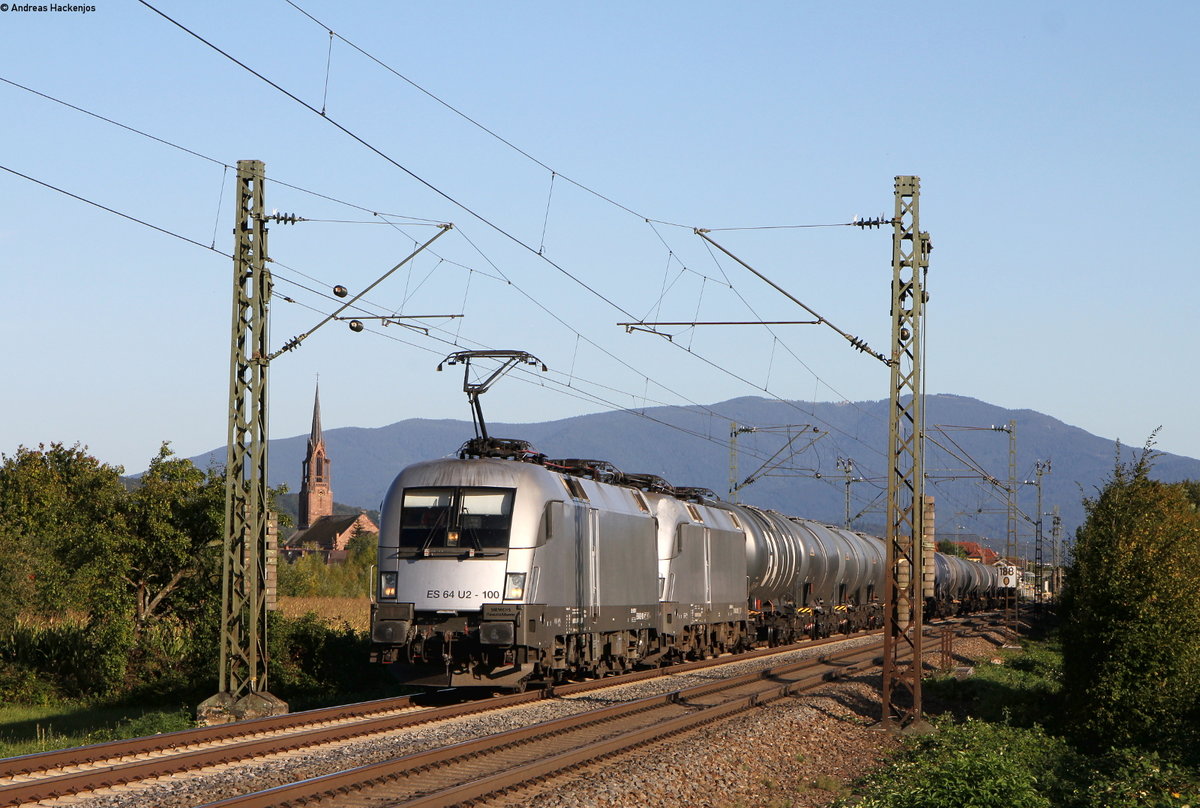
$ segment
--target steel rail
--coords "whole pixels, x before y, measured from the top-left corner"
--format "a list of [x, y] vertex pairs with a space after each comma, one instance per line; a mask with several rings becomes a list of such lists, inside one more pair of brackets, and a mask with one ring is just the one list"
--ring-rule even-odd
[[[874, 646], [850, 649], [829, 656], [795, 662], [713, 683], [708, 683], [523, 727], [438, 749], [430, 750], [211, 803], [203, 808], [260, 808], [303, 805], [387, 785], [434, 767], [444, 767], [486, 754], [496, 754], [520, 744], [535, 742], [646, 712], [673, 708], [686, 709], [688, 713], [517, 765], [488, 776], [387, 804], [406, 808], [446, 806], [481, 797], [602, 757], [634, 748], [826, 682], [830, 674], [821, 667], [833, 667], [840, 676], [854, 666], [875, 667], [880, 648]], [[692, 700], [754, 683], [764, 685], [760, 690], [713, 705], [696, 705]], [[769, 680], [802, 670], [812, 671], [793, 681], [777, 682]]]
[[[636, 748], [758, 706], [883, 664], [876, 645], [849, 649], [828, 656], [791, 663], [642, 700], [491, 736], [494, 749], [508, 749], [544, 728], [547, 735], [569, 731], [569, 726], [607, 711], [630, 713], [633, 705], [670, 699], [673, 703], [697, 708], [691, 713], [542, 758], [460, 784], [401, 801], [387, 801], [398, 808], [439, 808], [478, 800], [546, 778], [564, 770]], [[416, 769], [426, 769], [439, 760], [436, 749], [421, 753], [217, 802], [202, 808], [266, 808], [270, 806], [300, 806], [374, 788], [405, 777]], [[483, 753], [488, 738], [448, 747], [440, 765], [462, 761]], [[765, 685], [756, 692], [714, 705], [695, 705], [694, 700], [722, 691], [733, 690], [754, 683]], [[816, 669], [805, 676], [785, 683], [766, 681], [806, 669]], [[979, 618], [941, 620], [979, 627]]]
[[[0, 784], [0, 806], [10, 806], [84, 792], [287, 751], [394, 731], [405, 727], [567, 695], [615, 686], [647, 678], [674, 674], [837, 641], [830, 640], [780, 647], [583, 682], [411, 712], [369, 717], [415, 706], [411, 696], [246, 721], [12, 759], [5, 762], [10, 782]], [[79, 766], [89, 767], [82, 771], [53, 774], [56, 770]], [[330, 721], [342, 721], [335, 726], [305, 727]], [[158, 755], [150, 760], [134, 759], [146, 755]], [[216, 742], [222, 745], [191, 748]]]
[[[409, 726], [622, 685], [646, 679], [674, 675], [814, 647], [880, 632], [876, 630], [719, 657], [527, 692], [397, 714], [379, 715], [418, 706], [411, 696], [386, 699], [241, 722], [27, 756], [0, 761], [0, 777], [19, 778], [73, 766], [92, 766], [84, 771], [0, 783], [0, 805], [5, 806], [47, 799], [261, 756], [392, 731]], [[769, 669], [780, 675], [814, 663], [810, 660]], [[727, 683], [760, 679], [766, 674], [760, 671], [723, 681]], [[162, 755], [152, 760], [122, 760], [149, 754]], [[717, 684], [697, 686], [715, 691], [732, 686]], [[302, 729], [331, 721], [344, 721], [340, 725]], [[856, 649], [820, 658], [830, 662]], [[226, 744], [193, 750], [189, 747], [215, 743]]]
[[[230, 723], [14, 757], [0, 760], [0, 800], [4, 795], [4, 781], [54, 770], [153, 754], [163, 754], [204, 744], [228, 742], [233, 743], [246, 736], [302, 730], [305, 726], [366, 718], [372, 715], [422, 707], [415, 702], [422, 694], [417, 694], [235, 722]], [[422, 710], [430, 721], [613, 686], [745, 660], [838, 642], [853, 636], [866, 636], [870, 632], [859, 635], [850, 635], [760, 649], [739, 654], [632, 672], [606, 678], [562, 684], [540, 690], [496, 696], [488, 699]]]
[[540, 694], [515, 694], [481, 701], [463, 703], [413, 712], [369, 718], [363, 720], [240, 741], [233, 735], [225, 745], [180, 752], [151, 759], [98, 765], [83, 771], [66, 773], [0, 785], [0, 806], [8, 806], [68, 795], [218, 765], [222, 765], [277, 753], [389, 732], [420, 724], [486, 711], [530, 700], [524, 696], [540, 698]]
[[171, 749], [222, 741], [246, 735], [281, 731], [330, 721], [353, 719], [416, 706], [411, 695], [312, 710], [280, 716], [268, 717], [167, 733], [9, 758], [0, 760], [0, 780], [47, 770], [89, 764], [99, 761], [167, 751]]

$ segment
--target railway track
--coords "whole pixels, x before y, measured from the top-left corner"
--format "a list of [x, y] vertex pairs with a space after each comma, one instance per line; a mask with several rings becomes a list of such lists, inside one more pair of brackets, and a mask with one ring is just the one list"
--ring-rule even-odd
[[[646, 679], [676, 677], [707, 668], [741, 663], [760, 657], [779, 655], [847, 639], [839, 638], [757, 651], [735, 657], [725, 657], [530, 692], [442, 706], [421, 705], [419, 698], [403, 697], [79, 748], [0, 761], [0, 806], [21, 805], [233, 764], [238, 764], [354, 740], [381, 736], [416, 726], [548, 700], [560, 701], [574, 698], [602, 701], [585, 695]], [[821, 682], [830, 669], [803, 675], [803, 662], [772, 668], [769, 676], [786, 678], [760, 691], [765, 676], [760, 672], [701, 687], [709, 690], [684, 689], [630, 704], [618, 704], [585, 713], [588, 727], [571, 730], [572, 746], [582, 748], [601, 743], [629, 744], [612, 739], [634, 732], [652, 733], [632, 741], [633, 745], [652, 742], [651, 734], [679, 722], [675, 732], [743, 710], [788, 693], [779, 687], [797, 688]], [[482, 749], [519, 743], [534, 750], [532, 759], [539, 762], [558, 761], [557, 771], [579, 763], [568, 758], [570, 750], [549, 751], [571, 721], [584, 721], [578, 716], [567, 716], [559, 729], [547, 730], [544, 723], [452, 745], [461, 764], [452, 768], [460, 781], [477, 757], [485, 771], [496, 770], [495, 754], [502, 758], [511, 752], [483, 754]], [[298, 798], [273, 788], [261, 802], [224, 801], [218, 805], [281, 805]], [[325, 795], [359, 790], [341, 771], [320, 787]], [[435, 749], [400, 758], [420, 767], [445, 768], [433, 762], [448, 751]], [[705, 702], [717, 693], [738, 687], [750, 689], [745, 696], [722, 696], [720, 704]], [[372, 774], [366, 781], [411, 779], [411, 775]], [[638, 716], [656, 716], [646, 725], [616, 732], [617, 726], [636, 725]], [[619, 751], [615, 746], [609, 751], [577, 752], [589, 760]], [[518, 761], [505, 767], [520, 772], [533, 763]], [[828, 657], [827, 665], [861, 664]], [[874, 647], [864, 652], [872, 660], [879, 650]], [[417, 788], [437, 792], [442, 785]], [[450, 804], [444, 794], [441, 802], [413, 804]]]
[[530, 783], [562, 771], [672, 736], [827, 682], [831, 672], [842, 675], [874, 665], [880, 647], [872, 646], [844, 650], [818, 659], [790, 663], [708, 684], [698, 685], [505, 732], [442, 749], [432, 750], [211, 804], [208, 808], [259, 808], [298, 805], [385, 805], [407, 808], [439, 808], [479, 799]]

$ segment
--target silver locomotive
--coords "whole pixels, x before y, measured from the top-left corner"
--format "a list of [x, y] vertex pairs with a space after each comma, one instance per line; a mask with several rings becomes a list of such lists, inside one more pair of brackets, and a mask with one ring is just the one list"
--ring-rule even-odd
[[[674, 488], [656, 476], [623, 474], [603, 461], [549, 460], [520, 444], [490, 455], [420, 462], [401, 471], [383, 501], [378, 561], [379, 579], [372, 606], [372, 660], [401, 665], [400, 676], [413, 684], [514, 688], [673, 662], [881, 625], [885, 549], [881, 539], [762, 509], [720, 502], [707, 490]], [[997, 584], [994, 568], [937, 554], [935, 594], [926, 608], [941, 614], [989, 605]]]

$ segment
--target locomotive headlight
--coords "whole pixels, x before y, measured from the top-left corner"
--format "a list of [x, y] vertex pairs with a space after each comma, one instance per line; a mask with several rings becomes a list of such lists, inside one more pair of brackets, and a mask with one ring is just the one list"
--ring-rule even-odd
[[396, 598], [397, 594], [397, 572], [393, 571], [385, 571], [380, 573], [380, 585], [379, 596], [382, 598]]
[[504, 597], [505, 600], [518, 600], [523, 598], [526, 579], [526, 573], [507, 573]]

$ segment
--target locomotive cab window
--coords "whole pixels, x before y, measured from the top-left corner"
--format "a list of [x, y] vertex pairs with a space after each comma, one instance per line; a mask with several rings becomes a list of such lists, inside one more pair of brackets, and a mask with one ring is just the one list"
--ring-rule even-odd
[[489, 548], [504, 548], [508, 546], [514, 493], [512, 489], [486, 488], [415, 488], [405, 490], [402, 507], [399, 543], [400, 548], [425, 549], [438, 548], [483, 550]]

